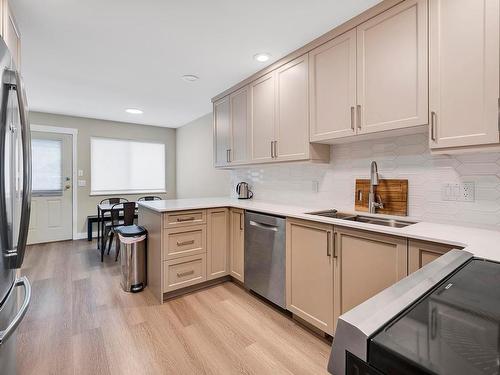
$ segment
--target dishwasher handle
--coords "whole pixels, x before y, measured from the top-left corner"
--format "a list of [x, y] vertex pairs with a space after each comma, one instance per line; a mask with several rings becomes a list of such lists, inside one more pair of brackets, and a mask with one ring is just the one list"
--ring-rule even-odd
[[250, 226], [253, 226], [264, 230], [268, 230], [276, 232], [278, 231], [278, 227], [273, 225], [262, 223], [257, 222], [253, 220], [250, 220], [249, 223]]

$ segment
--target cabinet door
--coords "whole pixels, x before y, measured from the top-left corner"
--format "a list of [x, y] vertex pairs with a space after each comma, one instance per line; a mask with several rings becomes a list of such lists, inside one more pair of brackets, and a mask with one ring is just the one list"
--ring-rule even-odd
[[277, 93], [276, 104], [276, 114], [275, 157], [278, 160], [301, 160], [309, 158], [309, 113], [308, 90], [308, 56], [306, 54], [277, 69], [276, 74]]
[[21, 67], [21, 40], [19, 30], [10, 6], [8, 1], [5, 0], [1, 2], [3, 4], [2, 15], [3, 18], [2, 23], [2, 35], [4, 40], [12, 55], [15, 65], [19, 71]]
[[428, 66], [427, 53], [428, 49], [427, 30], [427, 0], [407, 0], [357, 27], [357, 87], [358, 133], [366, 133], [397, 129], [428, 124]]
[[430, 109], [431, 113], [430, 142], [431, 148], [457, 147], [487, 144], [499, 143], [498, 121], [499, 79], [499, 25], [499, 0], [432, 0], [430, 4], [429, 18], [430, 26]]
[[224, 276], [229, 274], [229, 210], [226, 208], [219, 208], [217, 209], [209, 209], [207, 213], [207, 280]]
[[248, 138], [250, 119], [250, 96], [248, 87], [244, 87], [244, 88], [230, 95], [230, 110], [231, 142], [229, 157], [230, 163], [243, 163], [248, 161], [248, 144], [249, 136]]
[[227, 96], [214, 103], [213, 107], [214, 125], [214, 163], [216, 167], [222, 167], [227, 165], [229, 161], [230, 139], [230, 107], [229, 96]]
[[400, 280], [407, 275], [407, 240], [404, 238], [382, 235], [374, 233], [344, 228], [335, 227], [335, 244], [340, 258], [339, 267], [336, 271], [336, 281], [335, 320], [340, 315], [346, 312]]
[[271, 72], [250, 84], [251, 96], [251, 158], [253, 162], [265, 162], [273, 160], [271, 151], [272, 143], [275, 139], [275, 72]]
[[244, 211], [239, 209], [230, 209], [230, 275], [241, 282], [244, 282]]
[[334, 309], [333, 303], [334, 293], [333, 286], [334, 281], [333, 276], [334, 264], [332, 244], [333, 227], [329, 225], [292, 219], [287, 219], [286, 240], [286, 301], [287, 309], [302, 319], [325, 332], [333, 335]]
[[354, 135], [355, 131], [356, 79], [356, 30], [354, 29], [322, 45], [309, 53], [309, 66], [310, 72], [309, 76], [310, 96], [310, 140], [314, 142]]
[[457, 247], [429, 242], [409, 239], [408, 244], [408, 272], [409, 274], [414, 272], [426, 265], [452, 249]]

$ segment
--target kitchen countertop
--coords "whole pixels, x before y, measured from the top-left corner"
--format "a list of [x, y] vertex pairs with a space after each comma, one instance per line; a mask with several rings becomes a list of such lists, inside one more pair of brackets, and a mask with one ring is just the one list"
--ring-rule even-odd
[[[462, 226], [450, 225], [420, 221], [415, 224], [402, 228], [396, 228], [345, 220], [324, 217], [307, 214], [319, 210], [315, 208], [271, 203], [260, 200], [243, 200], [227, 197], [215, 197], [210, 198], [175, 199], [156, 201], [142, 201], [137, 203], [141, 206], [160, 213], [165, 212], [223, 207], [230, 207], [295, 218], [336, 225], [404, 237], [448, 244], [462, 248], [478, 257], [500, 262], [500, 231], [488, 230]], [[399, 219], [416, 221], [409, 218], [397, 217]], [[373, 216], [365, 212], [357, 213], [367, 216]], [[379, 217], [395, 217], [384, 215], [375, 215]]]

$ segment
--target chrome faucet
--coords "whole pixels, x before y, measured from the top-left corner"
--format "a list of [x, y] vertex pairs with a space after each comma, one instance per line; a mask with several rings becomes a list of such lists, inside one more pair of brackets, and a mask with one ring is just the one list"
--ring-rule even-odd
[[[376, 209], [385, 207], [381, 201], [380, 196], [375, 194], [375, 186], [378, 186], [379, 184], [378, 167], [376, 162], [372, 161], [370, 169], [370, 189], [368, 203], [369, 213], [376, 213]], [[377, 197], [379, 198], [379, 202], [377, 202]]]

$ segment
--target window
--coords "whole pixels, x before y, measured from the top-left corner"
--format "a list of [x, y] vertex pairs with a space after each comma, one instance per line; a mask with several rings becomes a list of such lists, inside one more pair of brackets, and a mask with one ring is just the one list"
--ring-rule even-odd
[[101, 195], [119, 193], [160, 193], [165, 192], [165, 144], [116, 139], [102, 138], [91, 138], [91, 195]]
[[40, 139], [33, 138], [31, 142], [32, 146], [32, 187], [33, 195], [62, 195], [62, 140]]

